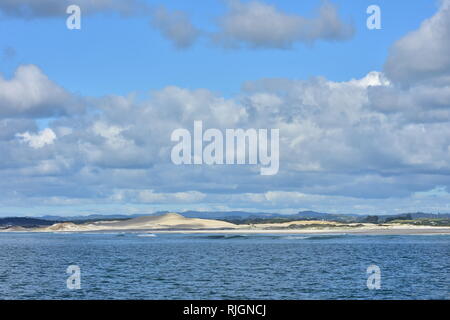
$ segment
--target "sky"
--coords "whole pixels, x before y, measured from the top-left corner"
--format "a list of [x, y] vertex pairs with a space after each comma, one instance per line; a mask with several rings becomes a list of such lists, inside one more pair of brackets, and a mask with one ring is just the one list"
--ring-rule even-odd
[[[407, 212], [450, 212], [450, 1], [320, 0], [297, 1], [251, 0], [148, 1], [142, 0], [0, 0], [0, 216], [22, 216], [150, 213], [163, 210], [244, 211], [292, 213], [303, 210], [366, 214], [393, 214]], [[237, 128], [280, 129], [280, 167], [277, 175], [261, 176], [257, 165], [175, 165], [171, 160], [171, 133], [178, 128], [192, 129], [194, 121], [203, 121], [204, 127], [222, 130]], [[68, 29], [66, 7], [77, 4], [81, 11], [81, 29]], [[368, 29], [366, 8], [375, 4], [380, 8], [381, 29]]]

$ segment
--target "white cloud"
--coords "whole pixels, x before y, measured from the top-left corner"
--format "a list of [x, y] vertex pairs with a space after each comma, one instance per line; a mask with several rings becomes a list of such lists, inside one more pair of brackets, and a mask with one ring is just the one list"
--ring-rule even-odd
[[38, 149], [43, 148], [44, 146], [53, 144], [57, 137], [56, 136], [53, 130], [49, 128], [47, 128], [37, 133], [39, 134], [30, 134], [29, 132], [21, 133], [17, 134], [16, 136], [22, 139], [22, 141], [28, 144], [31, 148]]
[[[371, 72], [365, 77], [337, 83], [320, 77], [308, 80], [266, 79], [246, 83], [242, 92], [235, 97], [225, 98], [204, 89], [197, 90], [169, 87], [151, 93], [151, 97], [137, 101], [134, 97], [111, 96], [88, 100], [98, 111], [75, 117], [61, 117], [52, 122], [49, 128], [38, 133], [26, 123], [15, 140], [10, 138], [14, 131], [8, 121], [4, 120], [5, 140], [1, 140], [0, 178], [11, 183], [0, 183], [0, 190], [16, 190], [15, 196], [5, 191], [3, 199], [35, 199], [48, 197], [87, 198], [94, 202], [112, 200], [116, 203], [161, 204], [203, 204], [214, 206], [245, 207], [246, 202], [254, 207], [291, 209], [299, 207], [327, 208], [327, 201], [346, 208], [346, 201], [360, 208], [366, 203], [377, 209], [376, 198], [382, 206], [393, 206], [392, 198], [412, 197], [415, 193], [432, 189], [437, 185], [450, 187], [446, 172], [450, 171], [450, 119], [442, 118], [438, 121], [425, 121], [419, 118], [411, 118], [408, 106], [413, 102], [420, 106], [437, 105], [445, 96], [442, 88], [423, 85], [408, 89], [401, 89], [390, 83], [381, 73]], [[257, 167], [250, 166], [174, 166], [170, 159], [171, 142], [170, 137], [172, 130], [179, 128], [192, 129], [194, 120], [202, 120], [205, 128], [280, 128], [280, 173], [269, 179], [259, 176]], [[398, 103], [398, 107], [388, 112], [379, 107], [389, 89], [396, 96], [406, 95]], [[431, 200], [421, 199], [422, 205]]]
[[95, 134], [105, 138], [107, 145], [113, 149], [117, 149], [126, 148], [129, 143], [121, 134], [125, 129], [117, 126], [109, 126], [102, 122], [95, 122], [92, 129]]
[[[75, 117], [63, 117], [52, 122], [49, 129], [32, 135], [33, 129], [21, 130], [20, 139], [0, 141], [3, 156], [0, 160], [0, 168], [6, 168], [0, 175], [20, 177], [8, 185], [0, 185], [0, 189], [12, 188], [23, 197], [59, 196], [69, 198], [113, 199], [118, 203], [168, 204], [173, 203], [244, 206], [246, 201], [262, 207], [287, 209], [307, 206], [311, 208], [326, 200], [341, 199], [340, 205], [345, 206], [345, 199], [360, 207], [369, 199], [379, 199], [380, 203], [389, 203], [388, 198], [409, 197], [416, 192], [433, 189], [437, 185], [450, 186], [446, 173], [450, 170], [450, 120], [440, 119], [439, 123], [410, 118], [407, 105], [418, 100], [428, 105], [430, 100], [422, 97], [434, 96], [432, 88], [400, 89], [390, 83], [381, 73], [371, 72], [366, 77], [336, 83], [320, 77], [308, 80], [266, 79], [247, 83], [240, 95], [227, 99], [204, 89], [197, 90], [169, 87], [156, 91], [147, 99], [136, 101], [133, 96], [124, 97], [112, 96], [89, 100], [98, 111]], [[171, 142], [170, 137], [172, 130], [179, 128], [192, 129], [194, 120], [202, 120], [205, 128], [280, 128], [280, 173], [269, 179], [259, 176], [257, 167], [250, 166], [174, 166], [170, 159]], [[385, 90], [393, 90], [395, 95], [411, 95], [393, 113], [380, 108], [377, 98], [383, 97]], [[127, 190], [119, 194], [113, 190]]]
[[385, 70], [388, 77], [393, 80], [403, 83], [411, 83], [441, 76], [450, 77], [450, 0], [442, 0], [440, 8], [436, 14], [422, 23], [419, 29], [408, 34], [396, 42], [391, 49], [385, 65]]
[[307, 18], [297, 15], [293, 15], [282, 12], [275, 7], [259, 1], [242, 2], [239, 0], [228, 0], [229, 12], [220, 19], [220, 32], [214, 35], [216, 41], [227, 47], [234, 47], [247, 46], [253, 48], [289, 48], [295, 43], [299, 42], [308, 43], [312, 43], [317, 40], [337, 41], [346, 40], [353, 36], [354, 30], [352, 26], [342, 21], [338, 15], [336, 7], [328, 2], [324, 2], [318, 11], [317, 17], [313, 18]]
[[22, 65], [17, 68], [12, 79], [6, 79], [0, 76], [0, 116], [7, 117], [48, 117], [72, 113], [78, 113], [83, 111], [83, 107], [76, 97], [69, 93], [52, 81], [35, 65]]
[[160, 7], [154, 9], [151, 15], [151, 24], [160, 31], [163, 36], [172, 41], [176, 48], [183, 49], [190, 47], [196, 41], [200, 34], [200, 32], [191, 22], [188, 16], [185, 12], [177, 10], [178, 11], [170, 11], [161, 5]]

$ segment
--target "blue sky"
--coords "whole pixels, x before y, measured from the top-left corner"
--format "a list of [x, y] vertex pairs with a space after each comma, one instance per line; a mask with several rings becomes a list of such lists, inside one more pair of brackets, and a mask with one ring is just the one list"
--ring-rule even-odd
[[[450, 162], [449, 102], [450, 56], [449, 46], [442, 40], [450, 37], [449, 1], [407, 0], [259, 1], [231, 0], [171, 1], [108, 0], [97, 6], [85, 1], [19, 0], [14, 3], [0, 0], [0, 150], [4, 156], [0, 164], [0, 216], [19, 215], [114, 213], [140, 213], [161, 210], [237, 210], [293, 212], [300, 210], [365, 213], [394, 213], [412, 211], [449, 212]], [[170, 132], [179, 127], [192, 127], [193, 120], [203, 120], [206, 126], [223, 129], [241, 127], [281, 128], [280, 174], [269, 178], [258, 177], [251, 168], [174, 167], [168, 156], [171, 145]], [[67, 14], [56, 8], [67, 3], [79, 3], [82, 14], [82, 30], [67, 30], [66, 25]], [[374, 3], [381, 8], [382, 30], [368, 30], [366, 8]], [[189, 27], [194, 31], [188, 45], [182, 48], [176, 46]], [[332, 22], [317, 14], [321, 6], [338, 15]], [[288, 22], [311, 28], [313, 35], [297, 33]], [[155, 22], [157, 8], [166, 12], [159, 24]], [[265, 12], [264, 24], [257, 14], [258, 10]], [[16, 13], [21, 5], [29, 14]], [[131, 15], [123, 16], [124, 10], [135, 10]], [[164, 33], [168, 28], [173, 31], [171, 37]]]
[[[270, 49], [260, 50], [249, 49], [231, 50], [212, 46], [205, 38], [188, 50], [177, 50], [155, 30], [149, 27], [148, 19], [144, 17], [133, 17], [125, 19], [114, 13], [106, 14], [100, 13], [82, 18], [82, 31], [70, 31], [65, 28], [66, 15], [45, 19], [26, 20], [14, 18], [3, 18], [0, 32], [1, 46], [12, 46], [18, 54], [15, 58], [3, 63], [2, 74], [11, 75], [19, 64], [35, 64], [42, 68], [50, 78], [72, 92], [96, 96], [114, 93], [123, 95], [134, 91], [145, 92], [171, 85], [194, 89], [205, 88], [227, 95], [237, 94], [243, 82], [265, 78], [284, 77], [294, 79], [305, 79], [315, 76], [323, 76], [331, 80], [340, 81], [361, 77], [373, 70], [381, 70], [390, 46], [409, 31], [418, 28], [422, 20], [432, 15], [436, 10], [436, 2], [424, 0], [414, 1], [399, 0], [395, 1], [376, 1], [382, 10], [382, 29], [373, 31], [366, 28], [366, 9], [374, 1], [334, 1], [343, 17], [354, 24], [356, 33], [352, 40], [339, 43], [320, 41], [312, 45], [296, 44], [293, 50]], [[192, 18], [193, 23], [211, 31], [216, 29], [215, 21], [226, 9], [225, 1], [203, 0], [194, 4], [184, 1], [165, 1], [168, 8], [186, 11]], [[313, 15], [321, 1], [266, 1], [286, 12], [304, 15]], [[159, 4], [154, 1], [147, 1], [151, 5]]]

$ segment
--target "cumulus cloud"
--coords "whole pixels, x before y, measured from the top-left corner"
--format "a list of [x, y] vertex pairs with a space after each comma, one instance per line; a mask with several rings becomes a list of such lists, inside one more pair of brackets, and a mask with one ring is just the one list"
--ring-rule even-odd
[[450, 0], [442, 0], [440, 8], [436, 14], [422, 23], [419, 29], [408, 34], [396, 42], [391, 49], [385, 65], [385, 72], [389, 78], [398, 82], [406, 84], [442, 76], [450, 77]]
[[[0, 160], [0, 177], [22, 177], [7, 185], [0, 183], [0, 189], [14, 188], [16, 194], [26, 198], [64, 197], [68, 199], [91, 199], [96, 202], [112, 200], [116, 203], [163, 204], [189, 204], [204, 203], [213, 206], [226, 205], [244, 207], [247, 202], [255, 207], [278, 208], [314, 207], [319, 203], [341, 203], [344, 208], [346, 200], [362, 209], [365, 202], [375, 204], [375, 199], [387, 204], [393, 198], [412, 197], [415, 193], [431, 190], [438, 185], [450, 188], [446, 172], [450, 172], [450, 120], [442, 118], [437, 121], [409, 117], [408, 105], [418, 100], [417, 106], [434, 103], [437, 111], [445, 98], [437, 99], [430, 88], [401, 92], [379, 72], [372, 72], [361, 78], [337, 83], [320, 77], [307, 80], [265, 79], [246, 83], [242, 92], [235, 97], [225, 98], [204, 89], [192, 90], [171, 86], [154, 92], [146, 99], [137, 100], [132, 97], [110, 96], [90, 100], [98, 111], [79, 116], [58, 118], [51, 123], [49, 128], [39, 132], [25, 123], [22, 131], [13, 140], [10, 121], [4, 122], [5, 140], [0, 140], [0, 146], [3, 156]], [[170, 154], [173, 144], [170, 140], [171, 131], [180, 128], [192, 129], [194, 120], [202, 120], [205, 128], [280, 128], [280, 170], [277, 175], [269, 178], [260, 176], [256, 166], [176, 166], [171, 163]], [[395, 96], [404, 95], [392, 110], [385, 110], [381, 106], [390, 94]], [[12, 199], [12, 195], [5, 193], [5, 197]]]
[[311, 43], [318, 40], [335, 41], [348, 40], [354, 33], [354, 28], [349, 24], [342, 21], [338, 14], [336, 7], [328, 2], [324, 2], [319, 9], [316, 17], [312, 18], [308, 18], [297, 15], [288, 14], [279, 10], [275, 7], [259, 1], [242, 2], [239, 0], [228, 0], [229, 12], [220, 19], [220, 32], [214, 35], [215, 40], [219, 43], [227, 47], [239, 47], [244, 46], [254, 48], [289, 48], [296, 42]]
[[450, 85], [438, 85], [424, 82], [405, 87], [397, 86], [374, 87], [368, 90], [370, 101], [370, 107], [382, 113], [395, 115], [399, 117], [403, 122], [420, 123], [434, 122], [439, 123], [447, 123], [450, 119]]
[[[404, 123], [413, 123], [417, 125], [424, 123], [435, 123], [436, 126], [446, 124], [450, 119], [450, 42], [450, 0], [442, 0], [438, 11], [430, 18], [425, 20], [418, 29], [408, 34], [396, 42], [392, 46], [384, 67], [386, 76], [392, 83], [392, 86], [373, 88], [369, 90], [370, 108], [395, 118]], [[429, 136], [428, 130], [424, 127], [424, 132]]]
[[5, 117], [49, 117], [58, 115], [83, 112], [83, 105], [76, 98], [61, 87], [49, 79], [39, 68], [34, 65], [20, 65], [10, 80], [0, 76], [0, 116]]
[[161, 7], [154, 9], [151, 15], [151, 25], [158, 29], [163, 36], [168, 39], [174, 44], [176, 48], [183, 49], [190, 47], [196, 41], [200, 34], [200, 32], [191, 22], [188, 16], [185, 12], [177, 10], [175, 11], [170, 11], [164, 7]]

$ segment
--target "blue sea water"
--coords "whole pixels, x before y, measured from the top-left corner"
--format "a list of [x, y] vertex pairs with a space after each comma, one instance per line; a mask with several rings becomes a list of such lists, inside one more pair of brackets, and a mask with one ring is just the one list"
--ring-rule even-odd
[[[161, 234], [151, 235], [132, 233], [63, 234], [59, 233], [0, 233], [0, 299], [7, 299], [450, 299], [450, 235], [404, 236], [330, 235], [253, 235], [189, 234]], [[78, 265], [81, 270], [81, 290], [69, 290], [65, 282], [69, 276], [66, 272], [68, 265]], [[377, 290], [368, 290], [366, 269], [370, 265], [378, 265], [381, 271], [381, 288]]]

